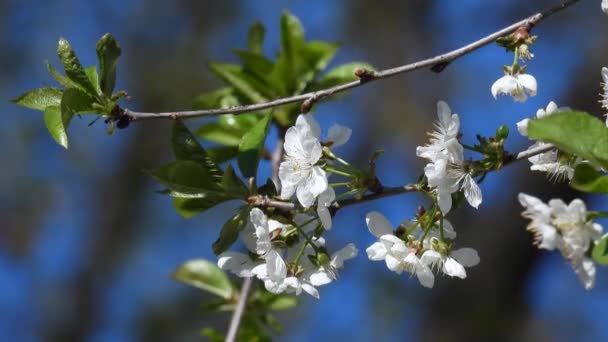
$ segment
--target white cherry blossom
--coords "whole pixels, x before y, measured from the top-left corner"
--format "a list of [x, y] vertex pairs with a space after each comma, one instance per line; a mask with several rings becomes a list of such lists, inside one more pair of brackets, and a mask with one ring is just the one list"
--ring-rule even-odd
[[460, 249], [452, 251], [447, 255], [444, 255], [437, 251], [431, 249], [424, 252], [420, 258], [422, 263], [432, 268], [440, 269], [442, 273], [452, 277], [457, 277], [462, 279], [466, 278], [466, 272], [465, 267], [472, 267], [477, 265], [480, 261], [477, 251], [471, 248], [460, 248]]
[[532, 221], [527, 227], [535, 236], [535, 242], [540, 248], [549, 250], [558, 249], [562, 255], [569, 260], [587, 291], [593, 287], [595, 279], [595, 266], [592, 260], [586, 256], [589, 249], [601, 238], [603, 229], [601, 225], [588, 220], [586, 207], [583, 201], [576, 199], [569, 204], [564, 203], [561, 199], [553, 199], [546, 204], [532, 196], [520, 193], [519, 200], [525, 210], [522, 215]]
[[388, 220], [380, 212], [371, 212], [366, 215], [366, 220], [368, 228], [372, 234], [379, 240], [365, 250], [370, 260], [377, 261], [384, 260], [388, 269], [398, 274], [406, 272], [416, 275], [420, 283], [426, 287], [432, 287], [434, 282], [434, 276], [428, 266], [421, 262], [416, 255], [416, 251], [407, 247], [404, 241], [394, 235], [392, 226]]
[[[600, 102], [603, 109], [608, 110], [608, 68], [604, 67], [601, 70], [602, 77], [603, 81], [601, 84], [602, 88], [601, 98]], [[608, 7], [608, 0], [603, 0], [605, 1], [601, 4], [604, 6]], [[607, 127], [608, 125], [608, 117], [607, 119]], [[607, 9], [604, 11], [608, 13]]]
[[450, 107], [445, 101], [438, 101], [437, 106], [438, 121], [434, 123], [436, 130], [431, 133], [430, 145], [416, 147], [416, 156], [435, 162], [439, 159], [446, 159], [451, 163], [460, 164], [464, 161], [463, 151], [463, 147], [458, 140], [460, 125], [459, 117], [456, 113], [452, 114]]
[[506, 75], [495, 81], [491, 88], [491, 93], [496, 100], [497, 96], [503, 94], [505, 95], [509, 95], [513, 97], [514, 101], [519, 102], [525, 102], [528, 96], [535, 96], [537, 92], [537, 81], [532, 75], [526, 74], [518, 74], [514, 75]]
[[279, 176], [282, 186], [281, 193], [281, 197], [285, 199], [291, 198], [295, 192], [301, 205], [306, 208], [310, 207], [318, 196], [328, 188], [327, 176], [324, 170], [316, 164], [322, 156], [322, 148], [319, 139], [320, 130], [318, 125], [311, 115], [302, 114], [298, 118], [295, 126], [289, 128], [285, 136], [285, 141], [284, 145], [285, 153], [285, 160], [279, 165]]
[[602, 0], [601, 5], [602, 11], [607, 14], [608, 14], [608, 0]]

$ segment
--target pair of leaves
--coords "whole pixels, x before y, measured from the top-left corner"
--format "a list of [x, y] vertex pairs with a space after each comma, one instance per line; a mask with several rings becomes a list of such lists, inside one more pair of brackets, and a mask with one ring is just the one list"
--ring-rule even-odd
[[47, 62], [47, 69], [59, 85], [63, 86], [65, 90], [49, 87], [31, 90], [12, 100], [16, 104], [44, 112], [44, 120], [49, 132], [56, 142], [67, 149], [68, 143], [67, 128], [73, 116], [79, 114], [101, 112], [108, 115], [115, 106], [111, 93], [114, 87], [116, 75], [116, 61], [120, 54], [120, 49], [111, 34], [106, 34], [97, 42], [97, 52], [102, 74], [100, 79], [95, 66], [84, 68], [68, 41], [63, 38], [59, 39], [57, 53], [62, 63], [65, 75], [61, 74]]

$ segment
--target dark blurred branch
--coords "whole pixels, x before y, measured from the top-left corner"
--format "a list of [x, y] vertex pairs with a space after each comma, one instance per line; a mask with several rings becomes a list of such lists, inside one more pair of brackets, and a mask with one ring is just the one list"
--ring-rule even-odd
[[530, 16], [469, 44], [444, 54], [401, 66], [374, 72], [366, 70], [357, 70], [356, 75], [361, 78], [355, 81], [317, 91], [261, 103], [235, 107], [204, 110], [168, 112], [159, 113], [147, 112], [136, 112], [125, 108], [123, 113], [132, 121], [148, 119], [178, 119], [220, 115], [225, 114], [239, 114], [261, 110], [298, 102], [310, 103], [318, 101], [326, 97], [352, 89], [373, 81], [387, 78], [427, 67], [436, 72], [442, 71], [449, 63], [482, 47], [493, 42], [498, 38], [512, 33], [522, 26], [531, 27], [554, 14], [580, 1], [581, 0], [569, 0], [547, 10]]

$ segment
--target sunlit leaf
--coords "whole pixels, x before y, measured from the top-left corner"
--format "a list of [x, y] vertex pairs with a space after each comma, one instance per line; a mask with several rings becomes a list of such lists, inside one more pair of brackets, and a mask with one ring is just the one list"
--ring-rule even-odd
[[65, 122], [69, 122], [74, 114], [79, 114], [96, 112], [93, 108], [94, 99], [88, 94], [78, 88], [67, 88], [63, 93], [61, 100], [61, 111]]
[[583, 112], [569, 111], [571, 112], [561, 112], [538, 119], [530, 120], [527, 131], [530, 138], [536, 140], [547, 142], [556, 145], [559, 149], [568, 153], [576, 155], [588, 160], [594, 164], [602, 167], [608, 170], [608, 129], [603, 121], [587, 113]]
[[44, 109], [44, 120], [47, 128], [49, 132], [53, 138], [58, 144], [67, 149], [68, 147], [68, 137], [66, 131], [66, 126], [65, 126], [62, 118], [61, 109], [57, 106], [49, 106]]
[[34, 89], [25, 93], [14, 99], [10, 100], [12, 102], [25, 107], [37, 110], [44, 111], [46, 107], [53, 106], [59, 106], [61, 102], [62, 93], [60, 89], [48, 87], [44, 88]]
[[91, 83], [84, 70], [80, 62], [68, 41], [63, 38], [60, 38], [58, 43], [57, 52], [59, 57], [62, 62], [66, 76], [85, 91], [89, 94], [93, 95], [97, 94], [95, 87]]
[[174, 279], [209, 292], [225, 299], [231, 299], [235, 290], [227, 275], [212, 262], [202, 259], [195, 259], [187, 262], [180, 266], [173, 274]]
[[239, 65], [212, 63], [209, 66], [211, 71], [224, 81], [233, 87], [250, 101], [254, 103], [264, 102], [268, 99], [260, 92], [266, 87], [243, 73], [242, 69]]
[[97, 94], [101, 94], [102, 92], [99, 83], [99, 78], [95, 64], [86, 68], [85, 69], [85, 73], [87, 76], [89, 80], [95, 89]]

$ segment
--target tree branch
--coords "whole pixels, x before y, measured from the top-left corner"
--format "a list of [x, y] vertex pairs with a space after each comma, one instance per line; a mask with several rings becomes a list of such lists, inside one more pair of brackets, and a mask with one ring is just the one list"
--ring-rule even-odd
[[[382, 198], [411, 192], [415, 192], [420, 190], [418, 185], [414, 183], [396, 187], [384, 187], [381, 191], [366, 195], [361, 198], [350, 198], [335, 202], [331, 207], [335, 210], [352, 205], [371, 201]], [[286, 211], [294, 210], [300, 208], [296, 203], [271, 199], [267, 196], [257, 195], [249, 198], [248, 201], [253, 205], [264, 207], [270, 207]], [[503, 167], [517, 161], [525, 160], [529, 158], [549, 151], [555, 148], [555, 146], [551, 144], [546, 144], [535, 148], [524, 150], [516, 154], [512, 154], [503, 165]]]
[[242, 106], [204, 110], [182, 111], [157, 113], [151, 112], [136, 112], [125, 108], [122, 113], [131, 121], [150, 119], [178, 119], [214, 116], [224, 114], [242, 114], [280, 106], [292, 103], [308, 101], [316, 102], [326, 97], [355, 88], [375, 80], [383, 79], [420, 69], [429, 67], [434, 71], [440, 71], [455, 60], [493, 42], [498, 38], [512, 33], [520, 27], [525, 26], [531, 27], [539, 23], [543, 20], [580, 1], [581, 0], [568, 0], [549, 9], [535, 14], [501, 29], [489, 35], [469, 44], [444, 54], [401, 66], [374, 72], [359, 72], [360, 79], [355, 81], [313, 92], [282, 98], [267, 102]]
[[226, 338], [225, 342], [235, 342], [236, 338], [245, 309], [249, 294], [253, 283], [253, 277], [249, 277], [244, 279], [241, 288], [236, 308], [231, 319], [229, 329]]

